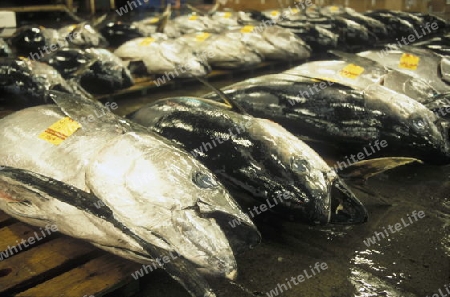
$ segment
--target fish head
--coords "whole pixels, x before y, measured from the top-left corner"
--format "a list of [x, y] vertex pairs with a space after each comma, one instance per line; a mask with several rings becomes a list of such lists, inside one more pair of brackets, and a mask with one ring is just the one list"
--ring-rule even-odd
[[259, 146], [265, 145], [267, 149], [262, 166], [267, 171], [271, 170], [270, 174], [272, 182], [268, 181], [270, 185], [267, 204], [273, 204], [275, 200], [280, 204], [280, 208], [297, 219], [311, 224], [354, 224], [366, 222], [368, 215], [365, 208], [348, 187], [315, 151], [281, 126], [268, 120], [257, 119], [256, 123], [250, 127], [255, 135], [261, 135]]
[[384, 114], [387, 118], [385, 126], [381, 130], [380, 140], [383, 139], [392, 147], [386, 150], [395, 149], [398, 154], [401, 150], [406, 156], [414, 157], [429, 162], [448, 162], [450, 159], [450, 151], [449, 132], [445, 120], [439, 117], [422, 104], [405, 95], [400, 94], [380, 86], [369, 86], [365, 91], [365, 97], [369, 100], [365, 101], [375, 109]]
[[84, 50], [78, 49], [68, 48], [64, 48], [44, 57], [45, 62], [52, 66], [64, 75], [68, 75], [72, 74], [82, 67], [87, 66], [87, 64], [92, 62], [92, 58]]
[[[210, 171], [191, 156], [166, 140], [150, 134], [133, 132], [125, 134], [115, 139], [100, 152], [90, 167], [87, 176], [89, 186], [95, 194], [103, 200], [107, 206], [115, 210], [120, 220], [143, 239], [168, 251], [176, 251], [179, 255], [188, 260], [205, 273], [233, 278], [236, 276], [236, 262], [231, 244], [235, 244], [234, 249], [236, 250], [247, 244], [256, 245], [260, 240], [260, 236], [250, 219], [242, 212], [223, 186]], [[227, 225], [229, 220], [236, 220], [242, 223], [235, 228], [223, 230], [221, 226]], [[118, 155], [121, 155], [120, 161], [116, 160]], [[228, 240], [227, 235], [233, 239]]]
[[33, 50], [33, 52], [39, 52], [38, 49], [43, 47], [43, 46], [47, 45], [48, 41], [44, 32], [47, 29], [40, 27], [27, 26], [21, 28], [13, 35], [12, 40], [12, 44], [17, 47], [19, 52], [24, 53], [28, 50]]
[[440, 68], [440, 75], [445, 82], [450, 83], [450, 59], [446, 57], [444, 57], [441, 59]]

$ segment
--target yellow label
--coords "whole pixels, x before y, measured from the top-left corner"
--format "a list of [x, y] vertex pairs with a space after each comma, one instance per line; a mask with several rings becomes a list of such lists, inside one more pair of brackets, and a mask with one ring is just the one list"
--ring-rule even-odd
[[402, 68], [412, 70], [417, 70], [420, 61], [420, 57], [411, 54], [405, 53], [404, 53], [401, 58], [400, 61], [400, 65], [398, 65]]
[[275, 10], [273, 11], [271, 11], [271, 15], [274, 17], [276, 17], [280, 15], [280, 12]]
[[340, 71], [340, 75], [344, 77], [352, 79], [356, 79], [358, 77], [364, 72], [364, 68], [353, 64], [350, 64], [346, 66]]
[[73, 24], [74, 25], [70, 25], [68, 28], [68, 30], [72, 31], [76, 29], [77, 27], [77, 25]]
[[138, 44], [141, 46], [147, 46], [154, 42], [155, 40], [154, 38], [148, 37], [149, 38], [145, 38]]
[[61, 144], [65, 140], [76, 132], [82, 126], [77, 122], [68, 117], [65, 117], [52, 125], [39, 135], [39, 138], [44, 140], [52, 144], [57, 145]]
[[154, 24], [159, 22], [159, 18], [155, 17], [151, 18], [148, 22], [150, 24]]
[[226, 12], [223, 14], [223, 18], [227, 18], [227, 19], [232, 17], [232, 13], [230, 12]]
[[328, 9], [332, 12], [336, 12], [339, 11], [339, 7], [337, 6], [332, 6]]
[[199, 19], [198, 18], [198, 16], [197, 15], [193, 15], [188, 18], [191, 22], [192, 21]]
[[209, 33], [199, 33], [198, 35], [197, 33], [196, 40], [198, 42], [202, 42], [206, 40], [211, 34]]
[[241, 29], [241, 33], [252, 33], [254, 29], [254, 26], [248, 25], [246, 26], [245, 26]]

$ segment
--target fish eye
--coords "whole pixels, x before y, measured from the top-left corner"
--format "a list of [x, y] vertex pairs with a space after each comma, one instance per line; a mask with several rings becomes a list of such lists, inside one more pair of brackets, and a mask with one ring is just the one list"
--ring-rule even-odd
[[306, 160], [295, 157], [292, 157], [291, 160], [291, 168], [294, 172], [302, 174], [308, 173], [309, 172], [309, 168], [308, 164]]
[[413, 126], [415, 130], [420, 131], [420, 132], [425, 130], [427, 125], [426, 124], [422, 119], [414, 119], [412, 122]]
[[196, 172], [193, 176], [193, 182], [199, 187], [203, 189], [211, 189], [217, 187], [218, 185], [215, 179], [210, 175], [200, 172]]

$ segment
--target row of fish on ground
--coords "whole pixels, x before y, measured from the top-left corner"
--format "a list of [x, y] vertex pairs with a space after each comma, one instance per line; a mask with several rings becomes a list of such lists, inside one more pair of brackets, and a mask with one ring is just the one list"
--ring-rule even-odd
[[50, 102], [43, 91], [47, 89], [87, 95], [108, 94], [132, 86], [136, 77], [161, 76], [171, 79], [208, 75], [212, 68], [240, 69], [256, 66], [263, 60], [278, 60], [299, 61], [320, 55], [331, 49], [353, 51], [382, 46], [413, 34], [422, 36], [421, 45], [445, 52], [447, 22], [434, 16], [391, 11], [377, 11], [361, 14], [348, 8], [311, 6], [306, 9], [293, 8], [259, 12], [238, 12], [213, 10], [206, 13], [196, 12], [170, 19], [170, 6], [162, 15], [147, 17], [139, 21], [127, 22], [124, 15], [115, 21], [104, 17], [92, 22], [83, 21], [74, 16], [80, 23], [65, 26], [59, 29], [45, 28], [41, 26], [25, 26], [18, 30], [12, 39], [0, 42], [0, 55], [7, 57], [0, 59], [0, 87], [4, 94], [2, 99], [11, 101], [12, 96], [21, 102], [34, 103]]
[[[238, 276], [235, 255], [256, 246], [261, 238], [253, 222], [254, 210], [264, 205], [281, 217], [312, 224], [358, 224], [368, 220], [367, 210], [349, 188], [345, 179], [364, 173], [363, 178], [387, 169], [416, 160], [439, 164], [448, 164], [450, 157], [448, 122], [438, 112], [446, 102], [445, 87], [448, 73], [444, 59], [428, 51], [405, 47], [382, 52], [386, 55], [381, 64], [374, 62], [375, 51], [353, 55], [335, 51], [342, 60], [310, 62], [283, 73], [251, 79], [198, 98], [187, 97], [163, 99], [143, 107], [125, 119], [111, 113], [98, 103], [84, 96], [81, 87], [72, 94], [46, 89], [44, 96], [52, 104], [23, 109], [0, 120], [0, 209], [20, 220], [36, 226], [55, 224], [62, 233], [88, 241], [105, 250], [139, 263], [150, 264], [165, 256], [173, 259], [162, 267], [193, 296], [215, 296], [214, 291], [205, 280], [204, 274], [234, 279]], [[321, 156], [302, 140], [335, 146], [347, 154], [362, 152], [365, 147], [382, 147], [377, 154], [386, 158], [362, 161], [337, 172], [324, 161]], [[402, 61], [412, 69], [397, 67]], [[411, 68], [411, 60], [418, 65]]]
[[[257, 117], [271, 119], [303, 139], [340, 150], [346, 154], [360, 152], [371, 142], [382, 139], [390, 144], [377, 155], [417, 158], [430, 163], [440, 165], [449, 164], [450, 90], [450, 60], [427, 49], [406, 46], [390, 50], [368, 51], [355, 54], [333, 51], [335, 59], [309, 62], [278, 74], [265, 75], [240, 82], [223, 89], [224, 95], [237, 104], [247, 113]], [[217, 101], [223, 101], [223, 96], [215, 92], [203, 97]]]
[[[249, 216], [243, 209], [257, 208], [261, 205], [272, 206], [271, 211], [301, 222], [313, 224], [357, 224], [367, 221], [367, 211], [345, 183], [314, 150], [276, 123], [236, 112], [240, 107], [186, 97], [163, 100], [145, 107], [129, 116], [133, 121], [115, 115], [107, 110], [99, 103], [81, 96], [49, 91], [48, 95], [55, 104], [30, 107], [11, 114], [0, 120], [0, 209], [21, 221], [37, 226], [54, 223], [62, 233], [85, 240], [107, 251], [137, 262], [150, 265], [156, 259], [175, 254], [180, 255], [162, 267], [194, 296], [216, 296], [204, 279], [204, 274], [234, 279], [238, 276], [235, 255], [255, 246], [260, 242], [260, 235]], [[210, 149], [197, 154], [187, 152], [191, 148], [216, 141], [216, 150], [210, 143]]]
[[[320, 80], [300, 76], [299, 72], [309, 68], [306, 64], [283, 73], [256, 78], [207, 94], [202, 98], [187, 97], [163, 99], [147, 105], [125, 118], [113, 114], [99, 103], [82, 96], [48, 90], [48, 96], [55, 104], [30, 107], [14, 113], [0, 120], [0, 209], [20, 220], [35, 226], [55, 224], [62, 233], [87, 241], [107, 251], [142, 264], [155, 265], [153, 260], [170, 256], [171, 261], [161, 266], [175, 279], [181, 283], [192, 296], [215, 296], [214, 291], [205, 280], [204, 274], [233, 279], [237, 277], [236, 255], [256, 246], [261, 238], [252, 220], [263, 206], [280, 217], [311, 224], [359, 224], [368, 220], [367, 210], [347, 185], [349, 178], [364, 178], [391, 168], [419, 160], [441, 164], [448, 163], [450, 156], [448, 133], [443, 131], [445, 121], [416, 100], [375, 83], [363, 91], [331, 81], [311, 98], [303, 92], [310, 92]], [[303, 141], [302, 138], [335, 145], [349, 154], [364, 147], [379, 148], [379, 152], [386, 157], [358, 162], [340, 171], [331, 168], [318, 153]]]

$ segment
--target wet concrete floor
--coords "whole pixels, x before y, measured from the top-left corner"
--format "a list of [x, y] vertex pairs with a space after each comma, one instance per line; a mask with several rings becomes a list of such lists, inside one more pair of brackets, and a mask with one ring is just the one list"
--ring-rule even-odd
[[[239, 276], [235, 283], [213, 279], [209, 280], [219, 297], [231, 296], [235, 297], [268, 296], [268, 292], [278, 287], [278, 296], [273, 292], [272, 296], [296, 297], [301, 296], [329, 297], [420, 296], [440, 296], [432, 294], [450, 295], [450, 270], [450, 166], [433, 166], [413, 164], [378, 175], [363, 185], [355, 185], [354, 192], [366, 206], [370, 214], [369, 221], [362, 225], [345, 227], [341, 226], [314, 227], [291, 222], [284, 222], [274, 217], [259, 217], [258, 226], [263, 235], [263, 242], [254, 249], [238, 256]], [[193, 96], [207, 93], [209, 89], [194, 83], [170, 89], [152, 91], [152, 94], [117, 101], [119, 108], [117, 112], [122, 115], [132, 112], [144, 104], [158, 99], [176, 96]], [[162, 271], [152, 273], [141, 280], [143, 292], [137, 296], [147, 297], [186, 297], [190, 296], [180, 286]], [[222, 87], [245, 78], [244, 75], [213, 82], [215, 86]], [[313, 275], [310, 267], [318, 263], [326, 263], [327, 269]], [[327, 158], [331, 165], [338, 160], [343, 160], [343, 156], [331, 153]], [[375, 232], [383, 232], [389, 236], [378, 235], [373, 244], [367, 243], [367, 238], [374, 236]], [[413, 219], [413, 212], [424, 212], [425, 218]], [[302, 275], [306, 278], [302, 283], [290, 279]], [[396, 232], [395, 224], [402, 230]], [[245, 75], [250, 76], [264, 72]], [[263, 73], [278, 71], [272, 70]]]

